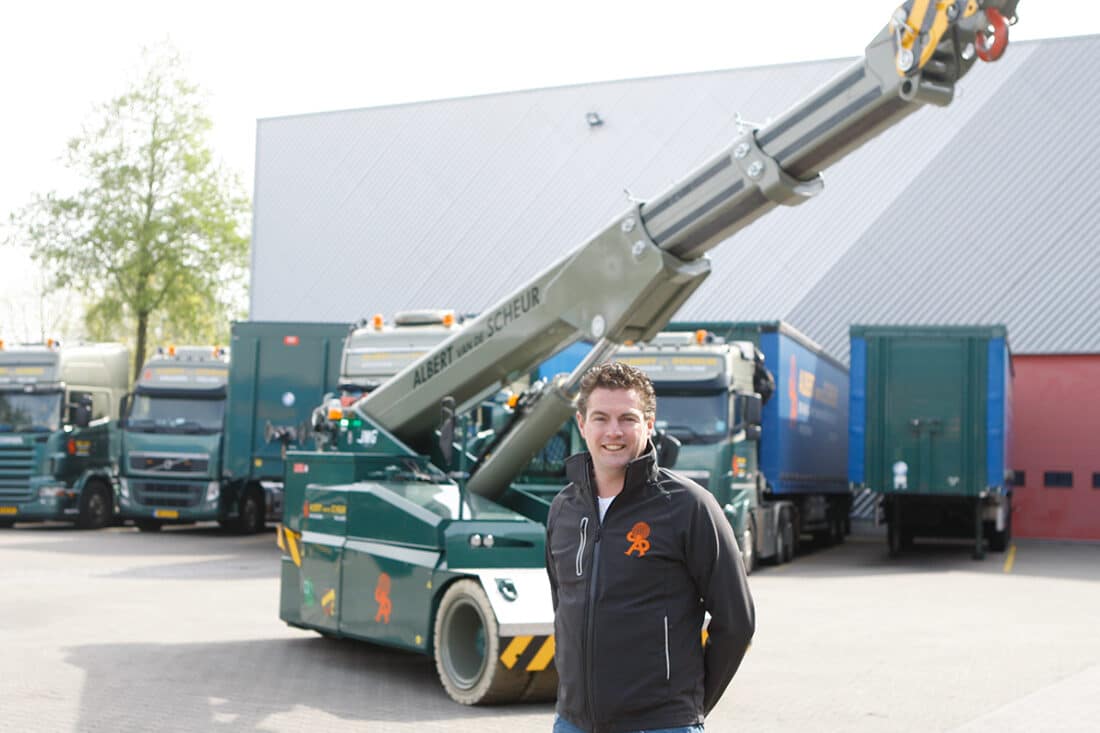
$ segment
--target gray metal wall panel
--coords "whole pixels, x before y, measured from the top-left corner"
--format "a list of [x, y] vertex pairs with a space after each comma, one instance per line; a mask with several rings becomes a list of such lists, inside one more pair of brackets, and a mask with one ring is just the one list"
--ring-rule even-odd
[[1100, 227], [1100, 188], [1087, 184], [1100, 158], [1100, 143], [1094, 133], [1100, 82], [1090, 76], [1066, 75], [1064, 70], [1089, 61], [1100, 47], [1097, 38], [1028, 44], [1029, 57], [1015, 69], [1002, 91], [987, 98], [971, 123], [955, 130], [951, 141], [906, 188], [830, 270], [819, 273], [813, 289], [786, 315], [838, 357], [847, 359], [849, 323], [876, 324], [1007, 324], [1011, 347], [1018, 353], [1094, 353], [1100, 351], [1100, 329], [1093, 315], [1100, 306], [1100, 253], [1095, 236]]
[[[624, 190], [649, 199], [722, 147], [736, 134], [736, 114], [757, 123], [781, 112], [851, 64], [842, 60], [606, 83], [259, 121], [258, 131], [251, 317], [255, 319], [346, 320], [413, 307], [451, 307], [480, 312], [596, 231], [629, 206]], [[974, 69], [951, 108], [923, 110], [826, 172], [826, 190], [819, 200], [765, 217], [713, 252], [714, 274], [679, 313], [684, 319], [788, 319], [836, 355], [847, 358], [847, 323], [1006, 323], [1016, 352], [1100, 352], [1100, 328], [1090, 317], [1098, 308], [1095, 192], [1082, 183], [1097, 159], [1090, 126], [1100, 104], [1095, 76], [1068, 75], [1100, 50], [1100, 37], [1014, 44], [1001, 62]], [[591, 130], [583, 119], [590, 110], [600, 114], [605, 124]]]

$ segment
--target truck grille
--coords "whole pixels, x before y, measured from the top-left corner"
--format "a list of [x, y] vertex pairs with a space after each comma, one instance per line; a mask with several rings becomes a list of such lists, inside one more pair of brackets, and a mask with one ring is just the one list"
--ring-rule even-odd
[[130, 469], [134, 471], [164, 473], [175, 475], [193, 475], [206, 476], [209, 465], [209, 458], [201, 454], [159, 454], [132, 452], [129, 458]]
[[152, 507], [164, 507], [183, 508], [197, 506], [201, 501], [206, 484], [190, 484], [130, 481], [130, 485], [135, 501], [140, 505]]
[[34, 467], [34, 447], [24, 445], [8, 446], [0, 445], [0, 500], [18, 500], [31, 498], [30, 480]]

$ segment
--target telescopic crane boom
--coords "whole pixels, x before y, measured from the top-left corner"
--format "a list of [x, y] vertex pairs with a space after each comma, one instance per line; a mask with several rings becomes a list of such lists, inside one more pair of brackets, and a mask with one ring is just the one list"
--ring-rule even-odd
[[799, 205], [823, 190], [819, 171], [926, 104], [945, 106], [952, 100], [956, 84], [978, 60], [997, 60], [1005, 49], [1009, 24], [1015, 21], [1017, 0], [908, 0], [867, 46], [865, 57], [771, 123], [738, 136], [731, 145], [651, 201], [633, 207], [592, 237], [356, 404], [354, 409], [413, 447], [423, 451], [438, 421], [441, 400], [451, 395], [459, 405], [526, 373], [557, 351], [582, 338], [598, 343], [584, 365], [525, 396], [512, 427], [482, 460], [467, 486], [478, 494], [494, 498], [571, 413], [576, 384], [587, 367], [607, 357], [619, 343], [649, 339], [662, 328], [711, 271], [706, 252], [779, 205]]

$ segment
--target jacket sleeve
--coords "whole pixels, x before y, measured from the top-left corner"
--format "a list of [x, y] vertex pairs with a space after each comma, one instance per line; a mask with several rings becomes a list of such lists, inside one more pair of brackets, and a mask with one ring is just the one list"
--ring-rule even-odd
[[547, 527], [545, 539], [545, 565], [550, 585], [552, 604], [553, 609], [556, 614], [558, 604], [558, 588], [556, 572], [551, 551], [551, 537], [553, 522], [555, 505], [552, 506], [547, 519]]
[[703, 599], [706, 611], [711, 615], [704, 655], [705, 673], [704, 712], [709, 714], [729, 685], [747, 650], [755, 629], [755, 612], [740, 552], [732, 528], [712, 495], [702, 492], [694, 508], [687, 544], [687, 555], [689, 570]]

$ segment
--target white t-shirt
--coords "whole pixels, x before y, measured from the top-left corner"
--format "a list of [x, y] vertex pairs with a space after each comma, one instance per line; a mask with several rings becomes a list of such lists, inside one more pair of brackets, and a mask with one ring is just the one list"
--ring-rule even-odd
[[599, 512], [599, 519], [601, 524], [602, 524], [607, 511], [609, 507], [615, 498], [615, 496], [607, 497], [603, 497], [597, 496]]

